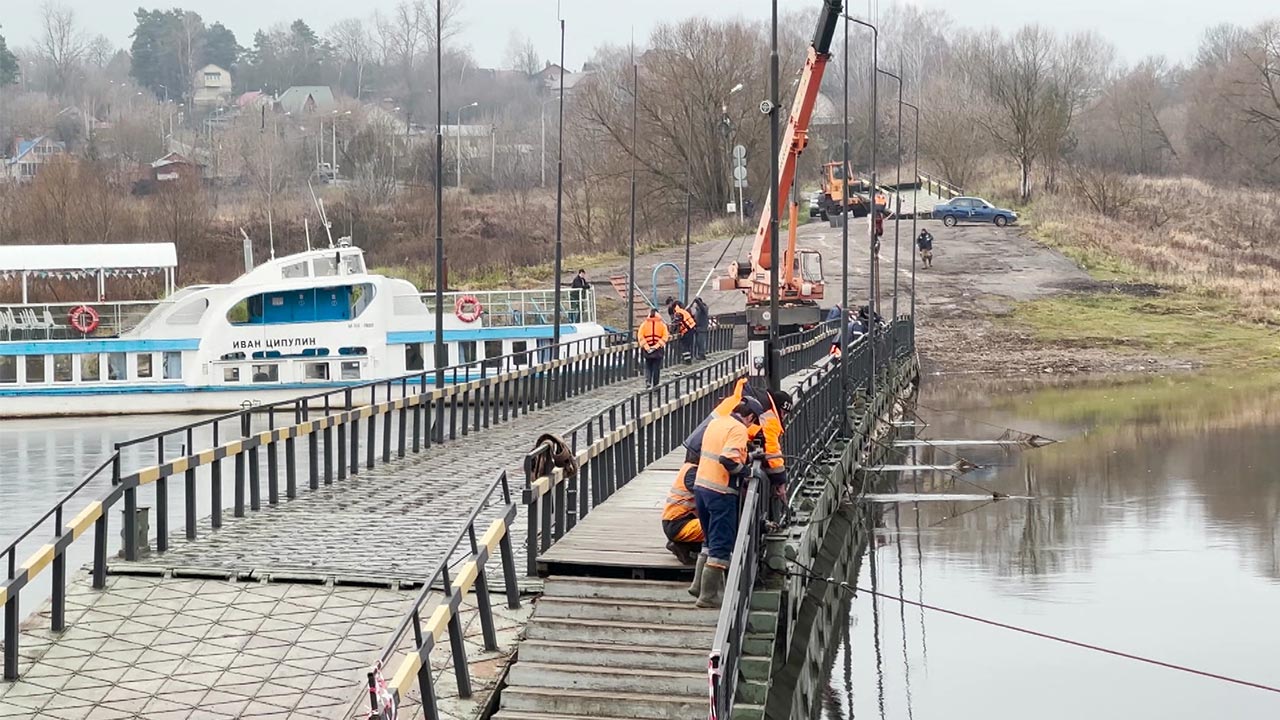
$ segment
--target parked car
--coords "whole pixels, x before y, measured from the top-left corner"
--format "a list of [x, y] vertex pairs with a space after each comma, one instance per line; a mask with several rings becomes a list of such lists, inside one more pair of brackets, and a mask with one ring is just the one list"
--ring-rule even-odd
[[951, 227], [962, 221], [969, 222], [990, 222], [1000, 227], [1016, 221], [1018, 216], [1014, 211], [997, 207], [983, 199], [974, 197], [956, 197], [945, 203], [936, 205], [933, 210], [933, 217], [942, 219], [944, 225]]
[[809, 197], [809, 217], [813, 218], [822, 216], [821, 199], [824, 194], [820, 191], [813, 191]]

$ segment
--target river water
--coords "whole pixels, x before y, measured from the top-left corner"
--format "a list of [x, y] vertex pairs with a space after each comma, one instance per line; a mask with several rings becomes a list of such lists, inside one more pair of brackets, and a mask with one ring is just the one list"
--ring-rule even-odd
[[[856, 582], [861, 587], [1032, 630], [1270, 686], [1280, 686], [1280, 474], [1280, 385], [1265, 377], [1249, 380], [1186, 376], [1131, 384], [1025, 391], [994, 385], [939, 386], [927, 380], [919, 411], [929, 425], [920, 436], [941, 439], [999, 438], [1002, 425], [1061, 439], [1048, 448], [1010, 453], [991, 448], [947, 448], [987, 467], [963, 477], [984, 487], [1033, 500], [884, 503], [867, 512], [877, 530]], [[935, 719], [1280, 718], [1280, 695], [1035, 637], [860, 592], [850, 603], [850, 624], [836, 651], [820, 713], [825, 720], [856, 718]], [[937, 478], [898, 482], [901, 491], [982, 493], [972, 485]], [[952, 461], [938, 448], [931, 462]]]

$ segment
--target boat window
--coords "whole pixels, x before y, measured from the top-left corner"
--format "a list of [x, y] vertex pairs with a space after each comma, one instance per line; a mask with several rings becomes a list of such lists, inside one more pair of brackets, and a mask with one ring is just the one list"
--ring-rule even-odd
[[486, 361], [484, 363], [486, 367], [498, 368], [502, 366], [503, 344], [501, 340], [489, 340], [484, 343]]
[[363, 260], [361, 255], [353, 253], [343, 256], [345, 273], [349, 275], [363, 274], [365, 271]]
[[168, 323], [172, 325], [194, 325], [199, 323], [209, 306], [209, 301], [205, 298], [197, 298], [186, 303], [177, 309], [168, 319]]
[[125, 353], [117, 353], [108, 353], [108, 380], [114, 381], [118, 381], [127, 379], [127, 370], [126, 357]]
[[239, 382], [240, 378], [240, 368], [237, 366], [232, 366], [230, 367], [225, 367], [223, 371], [224, 375], [224, 382]]
[[343, 347], [339, 349], [339, 355], [367, 355], [368, 351], [366, 347], [362, 346], [351, 346], [347, 347]]
[[412, 371], [419, 371], [424, 369], [424, 361], [421, 343], [409, 343], [405, 345], [405, 368], [407, 372]]
[[235, 304], [227, 313], [227, 321], [234, 325], [288, 324], [293, 323], [347, 321], [360, 316], [372, 303], [375, 293], [373, 284], [360, 284], [353, 286], [342, 286], [322, 288], [311, 288], [259, 294], [244, 298]]
[[279, 366], [275, 364], [262, 364], [260, 365], [254, 365], [252, 374], [253, 382], [279, 382]]
[[460, 355], [458, 359], [458, 364], [468, 364], [476, 361], [476, 355], [477, 347], [475, 341], [463, 341], [458, 343], [458, 347]]
[[54, 364], [54, 382], [71, 382], [73, 379], [73, 368], [72, 355], [68, 354], [57, 354], [53, 356]]
[[307, 363], [305, 366], [305, 378], [308, 380], [329, 380], [329, 367], [328, 363], [320, 362], [318, 363]]
[[314, 273], [315, 277], [327, 277], [336, 276], [338, 272], [337, 257], [330, 257], [318, 258], [313, 261]]
[[17, 382], [17, 358], [13, 356], [0, 356], [0, 384], [12, 384]]
[[180, 379], [182, 376], [182, 357], [180, 352], [165, 352], [163, 355], [162, 365], [163, 379]]
[[308, 277], [308, 265], [306, 261], [288, 264], [282, 267], [282, 278], [286, 279], [303, 278]]
[[341, 363], [341, 379], [346, 380], [354, 380], [360, 378], [360, 363], [357, 361], [345, 361]]
[[152, 365], [153, 359], [151, 353], [141, 353], [136, 356], [136, 377], [140, 379], [147, 379], [152, 377]]
[[244, 360], [247, 355], [243, 352], [233, 352], [224, 354], [220, 358], [221, 361], [233, 361]]
[[28, 355], [25, 361], [25, 381], [28, 383], [42, 383], [46, 382], [46, 377], [45, 368], [46, 364], [44, 355]]
[[80, 359], [81, 371], [81, 380], [87, 382], [95, 382], [101, 380], [100, 367], [100, 357], [97, 353], [82, 355]]
[[529, 360], [527, 352], [528, 345], [526, 341], [514, 341], [512, 346], [513, 350], [513, 361], [515, 365], [520, 366], [527, 365]]

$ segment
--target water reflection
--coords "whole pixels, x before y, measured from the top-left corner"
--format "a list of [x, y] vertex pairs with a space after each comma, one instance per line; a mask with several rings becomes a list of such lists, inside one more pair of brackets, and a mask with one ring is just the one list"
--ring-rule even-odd
[[[1280, 389], [1266, 377], [1249, 382], [1202, 377], [1071, 389], [1031, 389], [969, 385], [927, 389], [921, 413], [931, 426], [922, 435], [935, 438], [993, 438], [1001, 433], [986, 422], [1060, 438], [1062, 443], [1036, 451], [1008, 453], [998, 448], [963, 448], [964, 456], [987, 467], [965, 478], [1000, 493], [1034, 495], [1032, 501], [903, 503], [886, 505], [871, 513], [877, 536], [858, 584], [976, 615], [1258, 682], [1280, 686], [1272, 645], [1280, 627], [1280, 561], [1280, 485], [1273, 480], [1280, 457]], [[1134, 718], [1277, 717], [1280, 696], [1152, 667], [861, 595], [852, 602], [848, 645], [839, 650], [830, 683], [843, 699], [838, 713], [825, 703], [821, 717], [935, 718], [940, 717]], [[939, 475], [905, 482], [901, 490], [976, 492], [973, 487]], [[946, 462], [943, 449], [922, 448], [916, 456]]]

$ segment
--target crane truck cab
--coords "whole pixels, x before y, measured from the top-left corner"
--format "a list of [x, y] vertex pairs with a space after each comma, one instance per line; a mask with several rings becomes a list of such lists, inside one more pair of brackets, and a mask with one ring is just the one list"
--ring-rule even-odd
[[[848, 183], [848, 211], [853, 218], [867, 217], [870, 213], [870, 183], [857, 177], [851, 168], [838, 162], [832, 162], [822, 165], [821, 188], [819, 202], [820, 216], [825, 220], [834, 215], [841, 215], [844, 209], [845, 184]], [[881, 192], [875, 192], [875, 205], [883, 211], [888, 205], [887, 196]]]

